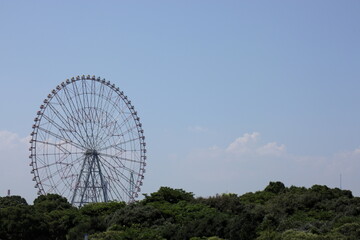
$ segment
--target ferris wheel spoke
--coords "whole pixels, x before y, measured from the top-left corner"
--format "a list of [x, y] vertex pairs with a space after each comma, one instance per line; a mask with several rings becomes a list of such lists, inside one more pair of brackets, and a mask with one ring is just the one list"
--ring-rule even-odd
[[91, 96], [91, 106], [95, 106], [96, 96], [96, 83], [97, 82], [93, 81], [91, 83], [91, 92], [90, 90]]
[[[121, 125], [119, 125], [119, 121], [121, 114], [119, 113], [114, 119], [111, 123], [111, 125], [114, 127], [107, 132], [111, 133], [113, 134], [107, 134], [107, 138], [105, 138], [103, 142], [106, 143], [109, 138], [111, 138], [117, 130], [121, 130], [121, 129], [125, 123], [126, 122], [127, 122], [131, 119], [132, 115], [131, 114], [126, 117], [123, 121]], [[122, 132], [116, 135], [120, 136], [124, 136], [125, 134], [126, 133]]]
[[[63, 173], [62, 179], [66, 179], [71, 178], [73, 184], [77, 179], [79, 174], [78, 173], [80, 170], [82, 164], [79, 163], [84, 161], [84, 156], [81, 156], [79, 157], [73, 161], [69, 168], [65, 169], [68, 171], [64, 171], [64, 175]], [[75, 170], [72, 170], [73, 169]], [[73, 174], [70, 174], [71, 173]]]
[[74, 179], [76, 181], [77, 178], [79, 174], [70, 174], [65, 176], [64, 175], [63, 179]]
[[[134, 171], [134, 170], [131, 169], [127, 167], [123, 164], [121, 160], [122, 160], [121, 158], [113, 156], [109, 157], [112, 158], [115, 162], [119, 163], [117, 164], [119, 168], [123, 169], [131, 173], [137, 173], [135, 174], [139, 175], [139, 173]], [[120, 162], [121, 166], [119, 164]]]
[[[100, 103], [101, 101], [102, 103], [102, 96], [104, 89], [104, 85], [102, 84], [100, 84], [99, 90], [97, 96], [98, 96], [95, 102], [97, 102], [94, 105], [96, 109], [102, 109]], [[97, 131], [98, 135], [100, 131], [99, 132], [99, 127], [101, 124], [101, 122], [103, 115], [99, 115], [101, 116], [97, 116], [98, 122], [97, 127]]]
[[132, 115], [130, 114], [121, 124], [117, 126], [117, 130], [118, 128], [119, 130], [123, 128], [126, 125], [124, 124], [128, 125], [128, 127], [126, 131], [122, 131], [121, 134], [123, 136], [125, 136], [131, 132], [133, 132], [131, 131], [137, 127], [135, 126], [131, 127], [129, 124], [131, 118], [132, 120]]
[[[105, 175], [104, 177], [106, 182], [107, 182], [107, 186], [113, 190], [114, 191], [110, 191], [110, 196], [111, 194], [113, 198], [113, 193], [115, 193], [115, 198], [116, 196], [116, 195], [122, 199], [122, 197], [121, 195], [116, 188], [113, 187], [113, 180], [115, 179], [113, 175], [113, 172], [110, 171], [110, 175], [106, 165], [105, 167], [103, 163], [100, 163], [100, 164]], [[121, 185], [120, 187], [122, 188], [123, 186]], [[112, 181], [109, 181], [110, 180]]]
[[[38, 128], [38, 129], [60, 140], [62, 140], [68, 143], [69, 144], [74, 146], [80, 149], [84, 150], [86, 149], [82, 146], [68, 139], [63, 136], [57, 134], [53, 132], [48, 130], [41, 127]], [[36, 140], [35, 141], [36, 143]]]
[[[125, 141], [121, 141], [108, 146], [106, 146], [100, 149], [100, 151], [102, 151], [112, 148], [117, 148], [115, 149], [119, 148], [117, 146], [126, 144], [127, 143], [133, 142], [140, 139], [138, 136], [137, 138], [129, 139]], [[124, 150], [125, 151], [141, 151], [139, 150], [125, 150], [122, 148], [120, 148], [120, 151]]]
[[[123, 186], [124, 192], [128, 195], [131, 200], [132, 197], [130, 193], [129, 193], [131, 189], [131, 185], [132, 183], [131, 179], [126, 177], [123, 172], [120, 172], [117, 168], [113, 166], [112, 168], [110, 166], [109, 169], [111, 172], [111, 174], [114, 178], [113, 172], [114, 174], [115, 172], [116, 176], [119, 176], [128, 183], [129, 183], [129, 189], [126, 189], [126, 188], [123, 184], [121, 180], [116, 178], [120, 185]], [[102, 161], [102, 164], [105, 165], [111, 166], [111, 165], [105, 158], [101, 157], [104, 161]], [[124, 169], [129, 171], [130, 175], [135, 174], [139, 175], [139, 174], [132, 170], [128, 168], [126, 168]], [[132, 184], [134, 184], [133, 188], [135, 188], [135, 183]], [[111, 171], [112, 169], [113, 171]]]
[[[85, 90], [82, 95], [83, 95], [83, 102], [85, 115], [87, 115], [87, 120], [91, 120], [91, 112], [89, 109], [89, 114], [86, 114], [86, 109], [90, 107], [91, 106], [89, 100], [88, 87], [86, 81], [87, 80], [81, 80], [83, 89], [85, 89]], [[88, 121], [90, 122], [90, 133], [91, 131], [93, 136], [92, 125], [92, 121]], [[87, 135], [88, 136], [89, 136], [88, 130], [89, 132], [88, 128], [86, 131]], [[89, 138], [89, 142], [90, 140], [92, 145], [93, 145], [93, 141], [92, 143], [91, 138]]]
[[95, 121], [94, 122], [95, 114], [96, 110], [91, 107], [88, 108], [89, 114], [91, 116], [91, 120], [89, 122], [90, 131], [91, 135], [90, 136], [91, 138], [89, 139], [91, 142], [93, 149], [95, 145], [95, 143], [96, 141], [94, 137]]
[[[124, 124], [130, 120], [132, 116], [133, 115], [128, 115], [130, 116], [127, 116], [125, 120], [124, 119], [121, 125], [117, 125], [118, 123], [119, 122], [115, 122], [116, 128], [117, 129], [119, 129], [120, 130]], [[102, 135], [102, 138], [100, 139], [103, 139], [103, 137], [107, 137], [105, 139], [100, 142], [103, 143], [99, 145], [102, 147], [103, 147], [109, 139], [114, 135], [111, 134], [107, 134], [109, 135]], [[118, 135], [122, 136], [125, 134], [122, 133]], [[109, 132], [112, 133], [114, 132]]]
[[[109, 124], [107, 126], [103, 126], [101, 127], [103, 130], [101, 135], [99, 136], [98, 137], [99, 141], [98, 142], [99, 146], [102, 146], [110, 137], [111, 139], [111, 134], [112, 134], [114, 129], [109, 129], [107, 128], [111, 125]], [[113, 125], [114, 123], [110, 124]]]
[[67, 138], [71, 138], [68, 134], [68, 132], [74, 131], [73, 130], [65, 128], [56, 122], [51, 118], [52, 117], [45, 114], [43, 114], [43, 118], [45, 118], [48, 122], [46, 123], [48, 123], [55, 127], [63, 136], [64, 137], [66, 137], [62, 134], [65, 134]]
[[68, 156], [78, 154], [84, 154], [84, 152], [73, 152], [63, 153], [57, 152], [59, 153], [38, 153], [35, 155], [40, 156]]
[[[74, 85], [73, 83], [74, 97], [78, 106], [80, 106], [80, 109], [85, 109], [85, 107], [84, 96], [80, 96], [85, 94], [80, 92], [77, 85], [76, 82]], [[89, 136], [87, 130], [82, 123], [81, 125], [84, 131], [85, 135], [86, 138], [89, 139]], [[81, 119], [84, 120], [88, 119], [86, 112], [83, 112], [83, 116], [86, 116]]]
[[[71, 107], [72, 106], [68, 106], [72, 109], [69, 110], [67, 106], [61, 98], [60, 98], [57, 93], [55, 96], [57, 100], [58, 101], [60, 106], [65, 113], [66, 115], [67, 113], [67, 119], [66, 118], [61, 116], [63, 120], [69, 123], [69, 124], [73, 130], [74, 131], [70, 131], [70, 132], [79, 142], [79, 138], [83, 140], [84, 142], [84, 138], [80, 133], [79, 135], [79, 131], [77, 131], [75, 126], [78, 126], [78, 123], [73, 121], [72, 120], [75, 119], [71, 117], [76, 116], [77, 113], [78, 115], [78, 112], [73, 110]], [[72, 121], [73, 124], [70, 124], [71, 123], [67, 120], [70, 120]], [[74, 136], [76, 135], [72, 133], [75, 133], [79, 136]]]
[[63, 184], [58, 186], [62, 188], [59, 190], [59, 193], [61, 193], [60, 195], [67, 197], [70, 196], [66, 193], [70, 191], [68, 190], [71, 189], [71, 185], [70, 185], [67, 183]]
[[[117, 179], [112, 177], [109, 177], [109, 178], [113, 183], [117, 183], [116, 185], [120, 187], [121, 191], [130, 198], [131, 197], [127, 190], [127, 188], [126, 190], [120, 180]], [[116, 187], [111, 185], [110, 187], [112, 190], [112, 192], [116, 193], [117, 197], [121, 199], [123, 202], [125, 198], [124, 197], [119, 191]]]
[[51, 116], [49, 116], [45, 114], [42, 116], [44, 117], [51, 123], [56, 127], [59, 129], [67, 129], [68, 132], [74, 132], [76, 131], [70, 123], [56, 108], [52, 103], [49, 103], [48, 106], [52, 111], [52, 112], [60, 121], [63, 125], [64, 126], [62, 126], [54, 121]]
[[90, 126], [91, 124], [91, 110], [87, 108], [83, 108], [78, 110], [78, 111], [83, 117], [83, 122], [81, 125], [81, 130], [82, 134], [81, 135], [85, 137], [86, 140], [87, 138], [87, 147], [89, 148], [93, 147], [93, 139], [90, 137], [92, 136], [91, 129], [91, 125], [89, 129], [89, 126], [88, 126], [90, 122]]
[[46, 192], [45, 190], [46, 194], [53, 193], [56, 188], [52, 183], [44, 183], [43, 181], [42, 186], [48, 189]]
[[101, 133], [101, 129], [100, 127], [101, 123], [100, 123], [102, 118], [108, 114], [109, 113], [104, 112], [103, 110], [96, 107], [94, 107], [92, 111], [92, 115], [95, 120], [92, 125], [92, 130], [93, 146], [95, 147], [98, 143], [99, 136]]
[[[115, 176], [119, 176], [119, 174], [116, 174], [114, 177], [114, 173], [116, 173], [116, 171], [112, 171], [109, 167], [110, 166], [105, 166], [104, 162], [102, 161], [99, 163], [103, 166], [102, 169], [106, 172], [107, 176], [108, 179], [112, 180], [112, 182], [116, 181], [118, 184], [117, 184], [122, 190], [125, 193], [129, 196], [128, 191], [126, 188], [126, 187], [121, 180], [115, 177]], [[115, 188], [114, 190], [118, 193], [118, 197], [119, 196], [122, 198], [117, 189]], [[130, 182], [128, 180], [124, 179], [126, 182]], [[123, 175], [121, 172], [120, 175]], [[112, 187], [112, 183], [110, 186]], [[109, 173], [110, 170], [110, 175]]]
[[68, 155], [72, 155], [68, 153], [38, 153], [35, 155], [40, 156], [57, 156]]
[[60, 178], [54, 181], [53, 176], [51, 179], [53, 180], [52, 183], [52, 188], [50, 190], [51, 192], [55, 191], [56, 193], [58, 190], [58, 186], [61, 186], [61, 183], [64, 181]]
[[132, 120], [133, 116], [132, 114], [128, 114], [128, 115], [125, 119], [124, 118], [122, 122], [118, 127], [118, 128], [122, 128], [125, 124], [128, 124], [131, 118]]
[[[119, 94], [117, 94], [114, 98], [113, 105], [115, 109], [116, 109], [118, 113], [125, 114], [131, 113], [131, 111], [127, 112], [126, 111], [127, 107], [128, 109], [128, 104], [124, 99], [123, 101], [123, 97]], [[116, 104], [120, 102], [122, 104]]]
[[[118, 144], [117, 145], [129, 143], [140, 139], [140, 137], [135, 137], [137, 138], [131, 138], [125, 141], [120, 141], [114, 144]], [[121, 133], [120, 137], [121, 136], [123, 136], [129, 134], [131, 132], [132, 134], [132, 131], [128, 130], [128, 131]], [[109, 141], [111, 138], [108, 139], [108, 140]], [[112, 137], [115, 135], [110, 136]], [[105, 149], [107, 148], [105, 147], [104, 147]], [[113, 146], [115, 145], [110, 145]], [[120, 138], [119, 140], [121, 140]]]
[[124, 198], [120, 192], [122, 191], [123, 193], [123, 190], [121, 186], [120, 187], [120, 191], [119, 190], [116, 185], [118, 184], [114, 183], [118, 181], [119, 180], [116, 180], [112, 177], [107, 175], [106, 180], [108, 182], [112, 184], [108, 184], [109, 195], [110, 195], [112, 199], [120, 199], [122, 202], [124, 199]]
[[111, 148], [114, 148], [120, 152], [126, 152], [126, 149], [123, 148], [119, 146], [121, 143], [115, 143], [113, 144], [99, 149], [99, 151], [103, 151]]
[[124, 161], [128, 162], [139, 163], [139, 164], [143, 162], [141, 161], [132, 159], [121, 157], [108, 154], [104, 153], [101, 153], [99, 154], [100, 156], [109, 157], [113, 159], [115, 158], [117, 160]]
[[[54, 110], [53, 111], [58, 118], [62, 123], [65, 126], [63, 127], [61, 126], [48, 116], [44, 114], [43, 116], [46, 120], [57, 128], [61, 133], [64, 132], [68, 138], [71, 138], [68, 133], [70, 133], [79, 143], [80, 144], [85, 144], [85, 139], [81, 136], [80, 135], [80, 139], [73, 133], [78, 133], [64, 117], [56, 110], [52, 104], [49, 104], [49, 107]], [[65, 127], [67, 128], [64, 128]]]
[[[107, 159], [100, 155], [100, 158], [104, 160], [100, 162], [104, 164], [105, 165], [107, 165], [108, 169], [109, 169], [117, 173], [117, 175], [121, 177], [123, 179], [128, 182], [130, 182], [130, 178], [126, 177], [123, 172], [119, 171], [118, 168], [117, 168], [108, 162]], [[120, 168], [122, 167], [118, 165], [119, 169]]]
[[36, 168], [38, 170], [45, 168], [46, 168], [57, 165], [62, 165], [67, 166], [71, 164], [60, 162], [52, 162], [54, 163], [45, 164], [41, 166]]
[[91, 86], [87, 86], [87, 88], [89, 91], [88, 90], [86, 96], [87, 102], [87, 106], [88, 106], [91, 118], [90, 124], [92, 140], [92, 147], [96, 146], [95, 145], [95, 140], [94, 136], [95, 134], [94, 132], [95, 128], [95, 124], [96, 122], [94, 121], [96, 109], [94, 109], [94, 104], [95, 86], [94, 88], [95, 81], [91, 81], [89, 85]]
[[126, 131], [122, 132], [123, 135], [125, 135], [129, 133], [134, 133], [134, 130], [137, 130], [137, 126], [135, 125], [133, 126], [128, 128]]
[[104, 102], [104, 98], [106, 100], [104, 104], [102, 104], [102, 109], [103, 109], [107, 112], [109, 104], [110, 104], [110, 100], [113, 93], [113, 92], [109, 87], [107, 90], [107, 95], [105, 96], [104, 94], [102, 103]]
[[70, 153], [70, 151], [61, 145], [68, 144], [66, 143], [54, 143], [47, 141], [36, 140], [36, 142], [43, 145], [47, 147], [50, 146], [56, 147], [57, 148], [64, 153]]
[[81, 158], [80, 156], [78, 159], [73, 161], [71, 164], [56, 162], [52, 164], [47, 164], [49, 165], [39, 168], [38, 166], [38, 169], [41, 169], [47, 167], [47, 168], [54, 165], [62, 165], [62, 167], [58, 168], [57, 169], [55, 172], [50, 172], [50, 174], [45, 178], [40, 180], [45, 181], [46, 181], [51, 178], [57, 175], [62, 172], [66, 169], [68, 168], [71, 169], [77, 161], [82, 159]]
[[[101, 132], [103, 129], [103, 128], [107, 126], [108, 125], [109, 113], [112, 111], [109, 111], [107, 106], [109, 105], [109, 99], [111, 98], [112, 92], [109, 88], [102, 92], [102, 93], [100, 105], [101, 110], [102, 109], [107, 113], [104, 118], [102, 118], [99, 124]], [[104, 132], [106, 132], [105, 130]]]
[[[50, 190], [52, 191], [58, 187], [60, 185], [61, 187], [61, 184], [64, 180], [65, 179], [69, 177], [63, 178], [65, 177], [60, 175], [61, 173], [65, 168], [65, 171], [67, 167], [66, 167], [62, 169], [59, 169], [47, 177], [46, 179], [42, 180], [43, 181], [48, 181], [52, 182], [52, 185], [49, 185], [54, 187]], [[54, 181], [54, 176], [56, 176], [59, 175], [59, 176], [55, 183]], [[67, 175], [70, 176], [72, 175]]]
[[[74, 129], [74, 133], [75, 131], [76, 133], [75, 126], [71, 124], [70, 123], [67, 119], [73, 119], [68, 117], [74, 116], [74, 112], [69, 110], [64, 102], [60, 97], [59, 94], [55, 94], [55, 97], [58, 102], [58, 103], [62, 110], [66, 115], [67, 117], [63, 117], [61, 113], [61, 118], [73, 129]], [[56, 114], [59, 115], [60, 113], [56, 109], [52, 108], [54, 112], [58, 113]], [[74, 123], [73, 120], [72, 122]]]
[[39, 182], [43, 185], [42, 186], [48, 189], [46, 192], [46, 193], [53, 192], [54, 189], [56, 189], [56, 185], [55, 184], [53, 175], [49, 174], [48, 175], [47, 173], [45, 178], [40, 178]]
[[[59, 169], [54, 172], [51, 172], [51, 174], [49, 174], [44, 178], [40, 179], [41, 182], [45, 182], [49, 180], [59, 174], [62, 170], [67, 168], [69, 166], [64, 165], [66, 166], [63, 166], [63, 167]], [[53, 165], [57, 165], [57, 163], [55, 164], [49, 164], [46, 166], [47, 168], [53, 166]], [[38, 168], [38, 170], [40, 170], [43, 168]]]
[[72, 100], [71, 93], [70, 94], [71, 89], [65, 88], [64, 87], [65, 96], [68, 102], [73, 114], [71, 116], [75, 117], [76, 116], [78, 117], [76, 118], [75, 119], [75, 125], [76, 125], [78, 129], [78, 133], [81, 139], [84, 139], [85, 137], [81, 132], [81, 128], [84, 128], [81, 123], [80, 121], [82, 120], [80, 117], [79, 110], [79, 106], [78, 102], [77, 95], [76, 93], [73, 93], [75, 97], [74, 97], [76, 102], [78, 106], [75, 106], [75, 102]]
[[[100, 112], [100, 111], [97, 107], [96, 109], [96, 119], [98, 119], [97, 123], [94, 128], [94, 140], [96, 141], [96, 145], [100, 144], [99, 143], [100, 136], [101, 136], [103, 132], [101, 128], [101, 122], [104, 117], [105, 116], [109, 113], [104, 112]], [[98, 147], [97, 145], [96, 147]]]

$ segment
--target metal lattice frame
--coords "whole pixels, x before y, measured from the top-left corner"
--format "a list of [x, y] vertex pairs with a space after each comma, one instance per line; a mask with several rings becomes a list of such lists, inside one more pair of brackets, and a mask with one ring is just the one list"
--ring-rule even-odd
[[65, 197], [78, 207], [90, 202], [107, 202], [113, 200], [131, 202], [137, 197], [143, 182], [146, 163], [145, 137], [140, 120], [130, 100], [113, 84], [98, 77], [84, 76], [68, 79], [56, 87], [47, 97], [41, 106], [33, 123], [30, 144], [30, 155], [33, 179], [36, 183], [35, 188], [38, 188], [38, 194], [56, 193]]

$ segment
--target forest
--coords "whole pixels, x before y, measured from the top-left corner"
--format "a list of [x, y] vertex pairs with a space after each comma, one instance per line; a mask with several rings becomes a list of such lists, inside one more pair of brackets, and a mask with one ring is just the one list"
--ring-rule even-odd
[[175, 240], [219, 240], [223, 239], [236, 240], [323, 240], [327, 239], [348, 240], [360, 240], [360, 198], [352, 195], [351, 191], [319, 185], [315, 185], [310, 188], [292, 186], [287, 188], [282, 182], [270, 182], [263, 191], [251, 192], [241, 195], [231, 193], [227, 194], [220, 194], [206, 198], [202, 197], [194, 197], [193, 193], [167, 187], [162, 187], [156, 192], [147, 195], [141, 200], [128, 204], [121, 202], [95, 203], [88, 204], [80, 208], [73, 207], [65, 198], [54, 194], [42, 195], [35, 199], [32, 205], [28, 204], [25, 199], [19, 196], [12, 196], [0, 197], [0, 240], [68, 240], [82, 240], [86, 238], [90, 240], [160, 240], [164, 239]]

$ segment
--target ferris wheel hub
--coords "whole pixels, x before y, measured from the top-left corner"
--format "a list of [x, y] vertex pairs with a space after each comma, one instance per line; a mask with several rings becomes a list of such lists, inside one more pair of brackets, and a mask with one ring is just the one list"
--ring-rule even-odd
[[84, 155], [87, 156], [98, 156], [99, 154], [96, 150], [90, 149], [86, 150], [86, 151]]

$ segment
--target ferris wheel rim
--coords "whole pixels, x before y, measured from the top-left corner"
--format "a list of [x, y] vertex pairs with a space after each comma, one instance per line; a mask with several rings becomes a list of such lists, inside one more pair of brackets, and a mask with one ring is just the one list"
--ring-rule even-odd
[[[113, 176], [115, 172], [121, 176], [120, 172], [114, 169], [119, 168], [126, 169], [133, 178], [133, 173], [138, 174], [136, 181], [132, 179], [134, 189], [130, 192], [126, 192], [126, 190], [122, 189], [128, 196], [128, 201], [133, 201], [141, 190], [140, 187], [143, 183], [146, 163], [146, 146], [144, 133], [140, 120], [134, 107], [123, 92], [117, 87], [109, 81], [94, 76], [86, 75], [82, 75], [65, 80], [50, 92], [43, 102], [34, 120], [33, 129], [30, 142], [30, 157], [31, 161], [30, 165], [32, 168], [33, 179], [36, 183], [34, 188], [38, 188], [38, 194], [45, 194], [49, 192], [56, 192], [58, 186], [62, 183], [54, 182], [51, 170], [49, 168], [54, 164], [58, 169], [60, 162], [64, 166], [57, 170], [56, 174], [60, 174], [64, 170], [75, 172], [73, 168], [74, 163], [64, 163], [65, 159], [76, 154], [80, 155], [75, 161], [82, 161], [87, 151], [99, 151], [99, 160], [106, 171], [114, 171], [110, 174], [106, 172], [109, 181], [119, 180]], [[92, 127], [92, 133], [94, 133], [94, 128], [97, 127], [97, 137], [93, 134], [92, 138], [85, 138], [82, 134], [88, 135], [87, 129], [83, 132], [77, 132], [73, 128], [66, 131], [59, 126], [66, 125], [66, 119], [61, 119], [59, 111], [51, 104], [54, 98], [62, 108], [61, 103], [63, 100], [69, 102], [71, 108], [71, 101], [76, 100], [80, 96], [89, 101], [89, 97], [85, 95], [90, 93], [78, 92], [75, 91], [74, 99], [69, 98], [70, 94], [65, 92], [66, 86], [80, 82], [84, 84], [84, 80], [92, 84], [96, 83], [100, 84], [101, 88], [108, 87], [109, 94], [116, 93], [117, 101], [121, 101], [126, 105], [121, 106], [128, 111], [127, 113], [133, 124], [130, 129], [129, 119], [122, 119], [125, 121], [121, 124], [127, 125], [127, 131], [121, 135], [130, 134], [131, 131], [132, 138], [122, 142], [115, 142], [113, 136], [100, 131], [102, 127], [107, 129], [110, 126], [100, 126], [100, 121], [95, 123], [91, 118], [86, 120], [77, 118], [82, 123], [77, 126], [87, 124]], [[137, 156], [136, 159], [116, 156], [108, 153], [101, 152], [106, 151], [117, 147], [116, 151], [121, 151], [119, 145], [127, 143], [134, 145], [135, 141], [138, 145], [132, 156]], [[83, 106], [77, 109], [72, 109], [72, 114], [76, 115], [76, 111], [82, 110], [84, 112], [88, 111], [88, 114], [99, 115], [108, 119], [114, 116], [107, 116], [109, 113], [102, 109], [97, 101], [98, 106], [92, 107], [92, 104], [87, 107]], [[138, 164], [136, 171], [123, 165], [115, 167], [110, 164], [106, 167], [104, 165], [106, 158], [119, 160], [132, 162]], [[38, 145], [47, 147], [51, 146], [55, 153], [51, 154], [44, 151], [42, 162], [37, 151]], [[75, 176], [67, 176], [64, 172], [60, 179], [64, 183], [65, 187], [71, 187], [73, 183], [68, 179]], [[45, 114], [48, 109], [51, 109], [62, 123], [57, 123], [51, 120], [51, 116]], [[44, 163], [53, 155], [57, 157], [62, 156], [62, 161], [48, 164]], [[64, 141], [59, 143], [53, 143], [47, 142], [45, 136], [49, 136]], [[41, 124], [43, 119], [48, 122], [49, 126], [55, 128], [62, 136], [50, 128], [46, 129]], [[39, 170], [43, 168], [47, 171], [47, 179], [42, 177]], [[73, 148], [76, 148], [80, 152], [67, 152], [66, 147], [61, 145]], [[124, 117], [124, 112], [114, 107], [118, 112], [119, 116]], [[67, 99], [61, 99], [59, 94], [62, 90]], [[69, 128], [76, 127], [74, 122], [71, 123], [75, 125], [68, 124]], [[113, 124], [117, 125], [117, 120], [113, 118]], [[95, 99], [90, 99], [90, 101], [97, 100], [95, 96], [91, 96]], [[124, 181], [131, 181], [129, 176]], [[111, 198], [118, 198], [120, 194], [114, 193], [118, 195]], [[69, 110], [62, 109], [61, 111], [65, 112]], [[117, 190], [111, 185], [113, 191]], [[87, 140], [92, 139], [90, 144]], [[107, 107], [111, 104], [107, 102]], [[66, 189], [61, 190], [65, 193]], [[101, 141], [101, 145], [95, 146], [100, 143]], [[76, 141], [72, 141], [75, 137]], [[74, 87], [78, 85], [71, 85]], [[109, 170], [112, 166], [114, 168]], [[46, 182], [48, 183], [44, 183], [44, 178]], [[64, 137], [65, 134], [68, 138]], [[100, 112], [105, 111], [106, 113]]]

